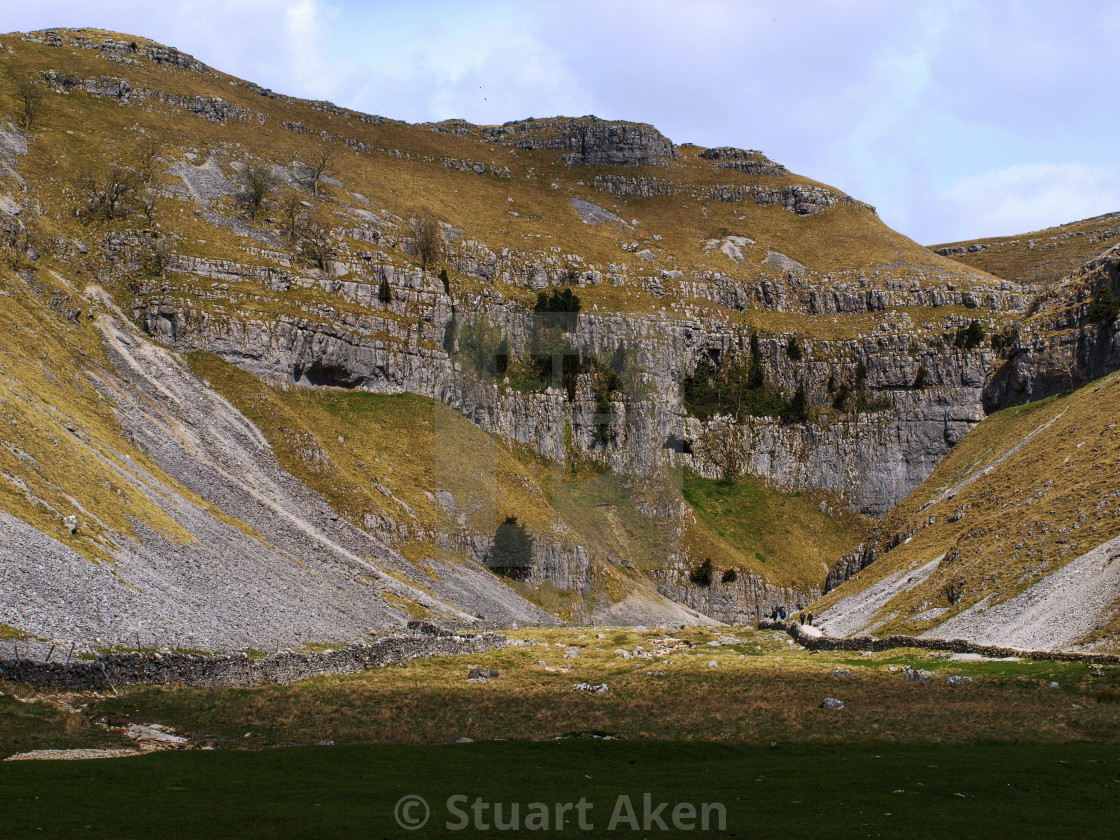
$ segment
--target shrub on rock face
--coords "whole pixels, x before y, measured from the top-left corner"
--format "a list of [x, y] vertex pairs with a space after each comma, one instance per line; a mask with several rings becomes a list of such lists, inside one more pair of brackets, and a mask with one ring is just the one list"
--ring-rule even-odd
[[956, 347], [967, 350], [976, 348], [981, 346], [985, 337], [985, 332], [982, 326], [978, 320], [972, 320], [967, 327], [961, 326], [956, 332], [953, 343]]
[[587, 362], [572, 344], [568, 334], [575, 328], [581, 307], [580, 298], [569, 289], [553, 288], [538, 293], [534, 311], [533, 329], [525, 371], [535, 383], [534, 389], [543, 389], [554, 385], [562, 387], [567, 392], [569, 400], [574, 400], [578, 376], [586, 370]]
[[[498, 349], [501, 345], [502, 339], [501, 328], [484, 317], [476, 316], [474, 320], [463, 324], [458, 339], [458, 357], [467, 367], [484, 376], [492, 376], [496, 373]], [[506, 360], [508, 365], [508, 354]]]
[[991, 336], [990, 343], [992, 349], [999, 353], [1013, 350], [1016, 346], [1020, 337], [1018, 329], [1013, 326], [1004, 329], [1002, 333], [995, 333]]
[[800, 361], [803, 357], [803, 353], [798, 338], [792, 335], [787, 344], [787, 354], [792, 361]]
[[808, 401], [806, 390], [803, 384], [799, 384], [792, 399], [791, 400], [785, 414], [788, 418], [794, 421], [803, 423], [809, 421], [810, 405]]
[[455, 351], [455, 344], [458, 332], [457, 316], [454, 307], [452, 307], [451, 317], [446, 325], [442, 345], [444, 350], [450, 355]]
[[788, 412], [788, 402], [781, 391], [767, 385], [757, 333], [750, 333], [747, 352], [723, 355], [722, 360], [718, 357], [701, 357], [692, 376], [686, 378], [682, 384], [682, 398], [687, 411], [704, 422], [717, 414], [729, 415], [741, 419], [750, 416], [777, 416]]
[[508, 338], [503, 337], [495, 352], [495, 367], [497, 375], [504, 376], [507, 372], [511, 355], [511, 350]]
[[737, 571], [734, 569], [728, 569], [723, 573], [722, 580], [724, 584], [734, 583], [738, 578]]
[[753, 389], [761, 388], [764, 384], [764, 372], [762, 366], [760, 345], [757, 332], [751, 332], [749, 339], [749, 357], [747, 381], [747, 387]]
[[446, 243], [442, 228], [438, 220], [430, 216], [414, 218], [411, 224], [415, 254], [423, 270], [428, 272], [443, 259]]
[[918, 370], [914, 382], [913, 387], [918, 390], [924, 389], [927, 386], [929, 374], [928, 370], [923, 364]]
[[493, 570], [502, 575], [517, 580], [521, 580], [527, 577], [531, 569], [532, 561], [532, 538], [527, 532], [523, 524], [518, 523], [516, 517], [510, 516], [498, 527], [488, 563]]
[[1096, 293], [1088, 310], [1088, 317], [1091, 322], [1098, 324], [1112, 324], [1120, 314], [1120, 297], [1108, 289], [1102, 289]]
[[383, 278], [379, 284], [378, 295], [379, 302], [384, 305], [388, 305], [391, 301], [391, 289], [386, 279]]
[[569, 288], [553, 288], [547, 291], [538, 292], [537, 301], [534, 307], [534, 312], [539, 316], [545, 327], [558, 327], [565, 332], [571, 331], [576, 325], [578, 314], [581, 310], [581, 302], [578, 296]]
[[855, 377], [856, 389], [860, 390], [865, 386], [868, 375], [868, 369], [866, 364], [864, 361], [860, 361], [857, 365], [855, 372]]
[[690, 582], [696, 585], [707, 587], [711, 586], [712, 578], [712, 564], [710, 559], [705, 559], [704, 562], [690, 573]]

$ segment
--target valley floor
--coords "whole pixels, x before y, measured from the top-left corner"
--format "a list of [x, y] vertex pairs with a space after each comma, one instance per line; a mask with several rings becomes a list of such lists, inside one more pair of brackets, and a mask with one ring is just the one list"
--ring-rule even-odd
[[[565, 829], [568, 834], [599, 836], [622, 793], [641, 806], [643, 793], [670, 802], [720, 802], [726, 806], [728, 834], [753, 837], [793, 830], [831, 837], [896, 835], [903, 824], [911, 837], [1027, 834], [1102, 836], [1120, 814], [1120, 666], [950, 657], [915, 648], [878, 653], [807, 651], [780, 632], [741, 629], [640, 630], [616, 628], [535, 628], [509, 632], [512, 646], [480, 655], [419, 660], [357, 674], [249, 689], [122, 687], [117, 693], [64, 695], [4, 683], [0, 700], [0, 756], [67, 748], [129, 750], [139, 758], [90, 761], [11, 761], [0, 764], [0, 794], [8, 804], [5, 829], [42, 836], [82, 834], [86, 825], [98, 836], [192, 836], [340, 836], [357, 828], [374, 836], [399, 836], [392, 809], [403, 795], [423, 795], [432, 805], [432, 824], [414, 836], [446, 836], [446, 797], [459, 793], [493, 802], [577, 801], [584, 795], [596, 806], [593, 830]], [[151, 749], [160, 731], [186, 740], [187, 749]], [[844, 701], [842, 711], [820, 708], [826, 696]], [[926, 673], [928, 682], [905, 679], [907, 666]]]
[[[609, 628], [535, 629], [508, 632], [512, 646], [483, 654], [422, 659], [351, 675], [326, 676], [288, 685], [243, 689], [137, 686], [120, 687], [116, 693], [69, 695], [33, 691], [19, 684], [3, 683], [0, 699], [0, 756], [46, 748], [131, 746], [124, 732], [134, 724], [169, 726], [196, 747], [255, 749], [285, 745], [367, 743], [440, 744], [462, 740], [544, 740], [597, 735], [632, 740], [660, 739], [752, 743], [1056, 743], [1076, 741], [1120, 743], [1120, 667], [1063, 662], [956, 657], [913, 648], [876, 653], [804, 650], [784, 633], [741, 629], [723, 632], [700, 628], [672, 631]], [[501, 674], [484, 681], [469, 681], [471, 667]], [[927, 683], [904, 679], [908, 666], [929, 674]], [[844, 701], [842, 712], [819, 708], [826, 696]], [[602, 694], [575, 689], [576, 684], [607, 687]], [[951, 675], [971, 678], [956, 686], [946, 682]]]

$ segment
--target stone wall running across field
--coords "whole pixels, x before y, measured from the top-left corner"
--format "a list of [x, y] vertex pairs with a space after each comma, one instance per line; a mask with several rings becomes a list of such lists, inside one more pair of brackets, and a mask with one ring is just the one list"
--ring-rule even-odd
[[36, 688], [58, 688], [75, 691], [112, 689], [120, 685], [143, 683], [160, 685], [185, 684], [202, 686], [245, 687], [267, 684], [290, 684], [304, 679], [327, 674], [350, 674], [422, 657], [483, 653], [507, 645], [506, 638], [496, 633], [462, 634], [440, 629], [425, 622], [409, 622], [410, 633], [384, 637], [369, 644], [353, 644], [341, 649], [312, 652], [281, 651], [256, 660], [243, 653], [209, 656], [178, 653], [132, 653], [105, 655], [93, 661], [77, 661], [68, 663], [13, 659], [0, 660], [0, 680], [25, 683]]
[[1031, 650], [990, 645], [983, 645], [960, 639], [946, 640], [897, 635], [881, 638], [866, 636], [842, 638], [808, 633], [796, 621], [777, 621], [765, 619], [758, 623], [758, 628], [784, 631], [805, 648], [812, 650], [827, 650], [880, 651], [909, 647], [957, 653], [969, 653], [989, 657], [1018, 657], [1039, 660], [1074, 661], [1096, 664], [1120, 664], [1120, 654], [1094, 654], [1065, 651]]

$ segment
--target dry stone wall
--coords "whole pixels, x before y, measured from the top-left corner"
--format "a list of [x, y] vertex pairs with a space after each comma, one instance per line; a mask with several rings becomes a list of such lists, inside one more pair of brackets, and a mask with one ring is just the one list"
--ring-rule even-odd
[[1120, 654], [1095, 654], [1066, 651], [1042, 650], [1026, 650], [1010, 647], [977, 644], [969, 641], [958, 639], [948, 640], [898, 635], [881, 638], [865, 636], [842, 638], [808, 634], [798, 622], [764, 619], [758, 623], [759, 629], [786, 631], [795, 641], [810, 650], [844, 650], [877, 652], [901, 648], [918, 648], [930, 650], [974, 654], [992, 658], [1015, 657], [1039, 660], [1086, 662], [1096, 664], [1120, 664]]
[[479, 654], [507, 645], [506, 638], [496, 633], [458, 634], [452, 631], [440, 631], [425, 623], [411, 622], [412, 633], [388, 636], [368, 644], [354, 644], [341, 649], [316, 652], [281, 651], [265, 657], [254, 659], [243, 653], [209, 656], [180, 653], [132, 653], [103, 655], [93, 661], [53, 662], [13, 659], [0, 660], [0, 680], [25, 683], [36, 688], [57, 688], [70, 691], [101, 691], [128, 684], [187, 685], [214, 687], [247, 687], [267, 684], [284, 685], [327, 674], [350, 674], [422, 657]]

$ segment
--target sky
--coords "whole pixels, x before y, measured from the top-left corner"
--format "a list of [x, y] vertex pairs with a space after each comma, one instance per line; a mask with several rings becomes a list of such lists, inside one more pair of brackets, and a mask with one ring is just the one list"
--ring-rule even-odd
[[456, 117], [487, 125], [528, 117], [587, 115], [651, 123], [674, 141], [758, 149], [798, 173], [829, 184], [875, 206], [884, 222], [924, 244], [1017, 234], [1120, 209], [1120, 89], [1116, 58], [1120, 35], [1120, 2], [966, 0], [753, 0], [520, 0], [411, 0], [156, 0], [0, 0], [0, 30], [89, 26], [138, 35], [176, 46], [217, 69], [282, 92], [418, 123]]

